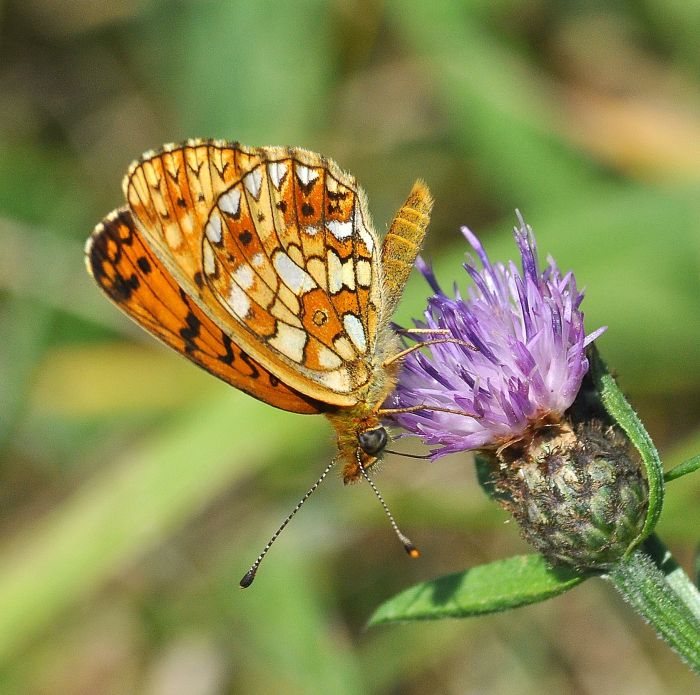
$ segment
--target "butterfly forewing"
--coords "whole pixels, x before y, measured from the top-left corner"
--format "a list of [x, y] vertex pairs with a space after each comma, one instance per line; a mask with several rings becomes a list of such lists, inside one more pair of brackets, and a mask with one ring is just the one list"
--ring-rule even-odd
[[115, 304], [156, 337], [217, 377], [265, 402], [285, 410], [301, 413], [319, 413], [325, 406], [290, 388], [246, 353], [204, 313], [195, 301], [182, 290], [142, 238], [128, 209], [119, 209], [97, 227], [87, 244], [86, 259], [88, 269], [100, 287]]
[[180, 147], [169, 147], [159, 154], [151, 153], [131, 169], [125, 184], [127, 198], [144, 238], [165, 269], [214, 325], [265, 367], [296, 390], [332, 405], [351, 405], [358, 400], [355, 394], [371, 380], [380, 301], [380, 286], [377, 242], [362, 194], [353, 178], [319, 155], [302, 150], [283, 148], [251, 148], [193, 141]]

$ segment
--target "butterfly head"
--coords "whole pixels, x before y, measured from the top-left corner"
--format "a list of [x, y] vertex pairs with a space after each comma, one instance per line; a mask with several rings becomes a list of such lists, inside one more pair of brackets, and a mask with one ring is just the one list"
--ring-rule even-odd
[[377, 457], [385, 448], [389, 439], [388, 433], [384, 427], [380, 426], [359, 432], [357, 436], [360, 449], [366, 454], [370, 456]]
[[345, 484], [354, 483], [362, 478], [361, 466], [366, 470], [373, 467], [379, 460], [390, 439], [389, 435], [376, 416], [372, 415], [352, 420], [343, 419], [334, 423], [338, 436], [338, 445], [341, 458], [344, 462], [343, 477]]

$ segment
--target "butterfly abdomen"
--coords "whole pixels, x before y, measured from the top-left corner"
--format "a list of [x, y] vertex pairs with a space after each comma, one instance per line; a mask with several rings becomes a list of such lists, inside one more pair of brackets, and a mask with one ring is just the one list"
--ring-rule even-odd
[[388, 309], [388, 315], [392, 314], [400, 298], [419, 251], [428, 226], [433, 202], [432, 197], [425, 183], [419, 179], [414, 184], [409, 196], [396, 215], [385, 238], [382, 249], [382, 267], [384, 278], [384, 288], [387, 296], [385, 309]]

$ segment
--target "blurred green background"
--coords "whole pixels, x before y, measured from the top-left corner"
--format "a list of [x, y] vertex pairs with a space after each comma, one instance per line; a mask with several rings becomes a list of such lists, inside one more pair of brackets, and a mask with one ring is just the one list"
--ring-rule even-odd
[[[237, 393], [155, 343], [104, 300], [84, 271], [81, 246], [95, 224], [122, 201], [120, 183], [130, 161], [147, 149], [189, 137], [223, 137], [251, 144], [296, 144], [331, 156], [363, 182], [380, 232], [417, 177], [426, 178], [437, 200], [425, 254], [435, 260], [442, 283], [465, 282], [461, 223], [481, 234], [493, 258], [511, 258], [516, 206], [536, 230], [541, 254], [551, 253], [586, 286], [587, 329], [610, 326], [599, 346], [655, 438], [668, 467], [700, 449], [700, 3], [662, 0], [627, 2], [344, 0], [173, 2], [150, 0], [9, 0], [0, 11], [0, 693], [195, 695], [227, 693], [635, 693], [689, 693], [698, 682], [602, 582], [591, 581], [556, 600], [495, 617], [364, 630], [365, 621], [379, 602], [414, 582], [525, 550], [515, 526], [478, 491], [470, 456], [452, 457], [435, 464], [389, 456], [378, 481], [400, 524], [424, 552], [420, 561], [408, 561], [366, 485], [345, 489], [334, 475], [298, 515], [271, 552], [253, 588], [241, 592], [236, 584], [278, 523], [328, 462], [334, 446], [325, 420], [282, 413]], [[659, 532], [688, 568], [700, 538], [700, 475], [671, 485]], [[427, 287], [414, 277], [398, 315], [401, 322], [420, 313]]]

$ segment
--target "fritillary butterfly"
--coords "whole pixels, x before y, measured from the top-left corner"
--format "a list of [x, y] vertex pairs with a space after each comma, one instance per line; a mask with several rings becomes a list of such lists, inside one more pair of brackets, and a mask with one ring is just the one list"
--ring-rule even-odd
[[[375, 464], [389, 440], [381, 423], [382, 405], [395, 385], [402, 352], [400, 342], [389, 323], [403, 290], [428, 225], [433, 200], [425, 184], [418, 180], [392, 223], [381, 248], [368, 211], [365, 195], [353, 178], [324, 156], [298, 148], [254, 147], [219, 141], [191, 140], [179, 145], [165, 145], [160, 152], [149, 151], [130, 167], [123, 184], [127, 204], [109, 214], [96, 228], [86, 244], [86, 267], [102, 290], [119, 308], [157, 338], [220, 379], [269, 404], [290, 412], [326, 415], [335, 429], [346, 484], [360, 479]], [[418, 553], [393, 524], [411, 554]], [[249, 585], [262, 555], [250, 573]]]

